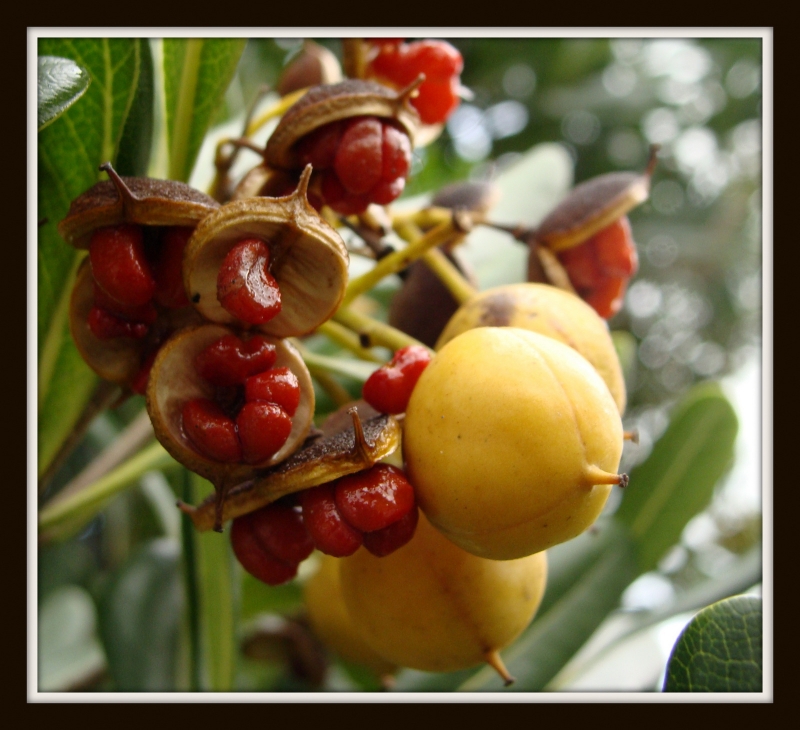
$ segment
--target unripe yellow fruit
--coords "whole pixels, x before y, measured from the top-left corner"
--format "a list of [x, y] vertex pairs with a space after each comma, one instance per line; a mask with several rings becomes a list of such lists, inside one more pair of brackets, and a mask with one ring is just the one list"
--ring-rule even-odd
[[511, 561], [493, 561], [477, 557], [462, 550], [445, 538], [421, 514], [416, 533], [409, 543], [388, 556], [378, 559], [362, 548], [341, 562], [342, 591], [350, 615], [369, 644], [382, 655], [399, 665], [426, 671], [451, 671], [490, 662], [508, 682], [509, 677], [497, 652], [513, 642], [531, 621], [544, 595], [547, 569], [546, 556], [542, 553]]
[[340, 559], [320, 553], [321, 561], [319, 568], [304, 585], [304, 595], [309, 621], [314, 632], [323, 643], [344, 659], [367, 667], [379, 676], [391, 674], [397, 668], [392, 663], [384, 659], [367, 644], [347, 611], [342, 594], [340, 578]]
[[626, 391], [623, 373], [606, 321], [589, 305], [576, 295], [551, 285], [538, 283], [517, 283], [494, 288], [479, 293], [460, 307], [452, 317], [438, 339], [435, 349], [440, 349], [456, 336], [470, 329], [486, 326], [510, 326], [534, 331], [565, 343], [585, 357], [595, 368], [606, 383], [621, 414], [626, 406]]
[[520, 558], [573, 538], [589, 527], [600, 513], [614, 484], [626, 483], [628, 477], [617, 474], [623, 443], [623, 430], [619, 412], [606, 385], [588, 361], [571, 348], [549, 337], [513, 327], [482, 327], [460, 334], [438, 352], [417, 382], [406, 411], [403, 445], [407, 474], [415, 489], [418, 504], [433, 524], [455, 543], [473, 554], [498, 560]]

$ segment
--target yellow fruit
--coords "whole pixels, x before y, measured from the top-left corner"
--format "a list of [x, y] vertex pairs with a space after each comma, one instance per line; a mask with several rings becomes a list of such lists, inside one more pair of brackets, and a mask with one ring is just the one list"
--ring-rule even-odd
[[536, 283], [521, 283], [498, 287], [479, 293], [463, 305], [452, 317], [436, 343], [437, 350], [458, 335], [470, 329], [486, 326], [510, 326], [534, 331], [565, 343], [581, 354], [594, 366], [608, 386], [620, 412], [625, 412], [626, 392], [623, 372], [606, 321], [597, 314], [594, 309], [576, 295], [551, 285]]
[[571, 348], [549, 337], [513, 327], [482, 327], [460, 334], [438, 352], [421, 376], [409, 401], [404, 424], [403, 446], [407, 474], [415, 489], [419, 506], [434, 525], [460, 547], [479, 556], [501, 560], [520, 558], [573, 538], [589, 527], [600, 513], [614, 484], [626, 483], [628, 477], [616, 474], [622, 453], [623, 433], [620, 415], [606, 385], [588, 361]]
[[309, 578], [304, 587], [304, 594], [309, 621], [314, 632], [321, 641], [344, 659], [368, 667], [379, 676], [390, 674], [396, 667], [376, 653], [364, 640], [347, 612], [341, 590], [340, 575], [340, 560], [320, 553], [321, 561], [318, 571]]
[[452, 671], [488, 662], [510, 681], [498, 652], [512, 643], [531, 621], [543, 597], [546, 581], [546, 555], [541, 553], [518, 560], [500, 562], [477, 557], [462, 550], [445, 538], [421, 515], [415, 535], [409, 543], [388, 556], [378, 559], [362, 548], [350, 557], [341, 560], [341, 580], [344, 599], [350, 615], [364, 638], [375, 650], [398, 665], [426, 671]]

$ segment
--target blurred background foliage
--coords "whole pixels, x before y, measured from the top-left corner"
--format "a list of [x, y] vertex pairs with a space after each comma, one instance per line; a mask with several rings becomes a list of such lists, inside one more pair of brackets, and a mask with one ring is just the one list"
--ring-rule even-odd
[[[627, 445], [622, 469], [629, 472], [646, 459], [670, 422], [669, 409], [699, 381], [722, 379], [750, 410], [738, 412], [741, 425], [736, 466], [718, 485], [711, 506], [689, 522], [679, 543], [651, 570], [627, 585], [609, 618], [550, 688], [647, 691], [658, 689], [665, 660], [651, 630], [639, 667], [614, 681], [596, 657], [612, 659], [620, 638], [678, 615], [682, 597], [736, 574], [744, 589], [760, 583], [761, 506], [759, 446], [762, 291], [761, 159], [762, 39], [717, 37], [685, 39], [447, 38], [464, 53], [462, 84], [470, 91], [436, 143], [415, 153], [413, 175], [404, 198], [426, 193], [456, 179], [494, 179], [538, 143], [558, 143], [569, 154], [575, 183], [614, 170], [643, 170], [651, 143], [661, 146], [650, 200], [629, 214], [641, 262], [621, 313], [610, 323], [625, 368], [630, 397], [624, 425], [639, 432], [639, 445]], [[307, 690], [372, 690], [380, 686], [368, 670], [325, 655], [305, 629], [299, 583], [270, 589], [239, 571], [228, 553], [182, 534], [174, 496], [198, 493], [208, 485], [189, 481], [180, 468], [149, 472], [71, 537], [39, 544], [39, 690], [123, 690], [228, 689], [262, 691]], [[274, 86], [284, 65], [300, 50], [300, 39], [249, 39], [235, 75], [214, 120], [218, 125], [241, 117], [264, 85]], [[185, 580], [185, 562], [196, 559], [219, 570], [207, 580], [229, 582], [225, 605], [237, 615], [219, 620], [235, 629], [226, 647], [218, 635], [196, 642], [197, 625], [207, 626], [209, 617], [191, 613], [204, 584]], [[142, 402], [131, 402], [98, 418], [42, 498], [55, 494], [138, 415]], [[414, 673], [405, 673], [397, 688], [433, 689]], [[442, 689], [457, 689], [470, 673], [439, 680]], [[341, 56], [338, 39], [314, 39]], [[214, 661], [191, 661], [200, 652]]]

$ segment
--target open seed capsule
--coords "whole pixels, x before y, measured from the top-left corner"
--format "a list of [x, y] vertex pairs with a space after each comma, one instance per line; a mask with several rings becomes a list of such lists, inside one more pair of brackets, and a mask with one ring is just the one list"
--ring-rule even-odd
[[[363, 422], [354, 417], [353, 426], [329, 436], [310, 439], [287, 459], [251, 479], [231, 488], [227, 494], [222, 511], [222, 520], [226, 521], [250, 513], [286, 495], [324, 484], [338, 478], [364, 470], [396, 451], [400, 443], [400, 424], [390, 415], [380, 415]], [[215, 499], [211, 497], [196, 507], [181, 504], [181, 509], [190, 516], [196, 528], [202, 532], [213, 528], [215, 520]]]
[[[230, 202], [202, 221], [188, 243], [184, 259], [184, 282], [191, 301], [204, 318], [213, 322], [250, 327], [276, 337], [299, 336], [310, 332], [334, 314], [345, 292], [349, 259], [345, 245], [338, 233], [325, 222], [308, 203], [306, 193], [311, 171], [310, 166], [304, 173], [296, 190], [289, 196], [278, 198], [251, 198]], [[244, 298], [255, 301], [257, 312], [263, 303], [261, 293], [267, 279], [271, 288], [279, 291], [280, 311], [268, 319], [254, 317], [247, 320], [248, 312], [231, 306], [226, 299], [226, 288], [239, 288]], [[235, 248], [245, 241], [261, 241], [267, 254], [231, 263]], [[231, 276], [223, 282], [227, 271]]]
[[[314, 407], [314, 390], [308, 370], [298, 352], [286, 341], [259, 335], [239, 335], [225, 326], [206, 324], [178, 332], [164, 344], [153, 364], [147, 391], [147, 406], [157, 438], [173, 457], [188, 468], [211, 481], [222, 496], [233, 485], [254, 477], [258, 472], [282, 461], [301, 446], [311, 426]], [[247, 391], [250, 381], [267, 372], [284, 372], [285, 367], [294, 377], [295, 388], [300, 390], [291, 406], [280, 396], [251, 396]]]

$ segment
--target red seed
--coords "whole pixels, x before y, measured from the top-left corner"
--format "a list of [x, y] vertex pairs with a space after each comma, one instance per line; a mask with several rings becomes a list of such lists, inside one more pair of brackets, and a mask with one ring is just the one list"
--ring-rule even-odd
[[349, 121], [343, 133], [335, 155], [334, 168], [341, 183], [349, 193], [358, 195], [367, 193], [381, 180], [383, 136], [382, 125], [376, 117], [358, 117]]
[[187, 243], [193, 232], [192, 227], [179, 227], [175, 226], [166, 228], [162, 234], [161, 247], [153, 267], [153, 272], [156, 284], [154, 299], [159, 305], [169, 308], [178, 308], [190, 305], [183, 283], [183, 254]]
[[362, 543], [362, 534], [343, 519], [336, 506], [333, 487], [331, 483], [306, 490], [302, 494], [302, 504], [304, 524], [316, 548], [329, 555], [336, 557], [345, 557], [354, 553]]
[[382, 168], [381, 179], [385, 182], [391, 182], [399, 178], [405, 179], [409, 173], [411, 162], [411, 144], [408, 135], [390, 124], [383, 124], [382, 159]]
[[87, 316], [87, 323], [93, 335], [99, 339], [104, 340], [119, 338], [141, 339], [147, 335], [149, 328], [148, 324], [131, 322], [96, 306], [91, 308]]
[[268, 270], [270, 257], [268, 247], [259, 239], [246, 239], [233, 247], [226, 256], [220, 269], [217, 280], [217, 296], [220, 303], [229, 313], [240, 320], [250, 324], [263, 324], [274, 318], [281, 311], [281, 302], [280, 291], [276, 280]]
[[629, 221], [627, 216], [623, 216], [612, 224], [595, 235], [592, 240], [595, 249], [597, 262], [604, 275], [614, 277], [631, 277], [636, 271], [638, 267], [638, 259]]
[[280, 503], [272, 503], [245, 516], [254, 535], [265, 551], [279, 559], [289, 563], [299, 563], [306, 559], [314, 549], [313, 543], [304, 525], [301, 511], [281, 501]]
[[247, 572], [268, 585], [275, 586], [286, 582], [296, 576], [300, 562], [287, 562], [278, 558], [266, 551], [253, 530], [249, 514], [234, 520], [231, 529], [231, 543], [237, 559]]
[[414, 508], [399, 520], [380, 530], [363, 534], [363, 545], [369, 552], [377, 557], [385, 557], [409, 542], [413, 536], [418, 522], [418, 508]]
[[183, 429], [187, 437], [194, 447], [201, 455], [213, 460], [223, 462], [240, 462], [242, 458], [242, 451], [236, 431], [236, 426], [231, 418], [226, 415], [217, 404], [208, 399], [196, 398], [185, 403], [182, 411]]
[[245, 381], [245, 401], [265, 401], [279, 405], [289, 416], [293, 416], [299, 404], [301, 395], [298, 378], [288, 367], [281, 367], [256, 374]]
[[404, 59], [407, 80], [403, 83], [409, 83], [420, 73], [424, 73], [427, 80], [447, 80], [451, 77], [459, 75], [463, 69], [463, 58], [460, 52], [453, 46], [445, 41], [427, 39], [410, 43], [406, 46]]
[[117, 301], [110, 296], [94, 281], [93, 289], [94, 293], [94, 305], [98, 308], [103, 310], [119, 318], [135, 324], [152, 325], [158, 317], [158, 313], [154, 305], [149, 301], [143, 305], [127, 305]]
[[320, 127], [302, 138], [297, 145], [297, 153], [303, 167], [310, 163], [315, 170], [325, 170], [333, 166], [337, 149], [343, 132], [344, 123], [339, 121], [327, 124]]
[[335, 483], [335, 502], [340, 514], [352, 526], [365, 533], [382, 529], [402, 518], [415, 506], [414, 490], [401, 469], [387, 464], [377, 464], [370, 469], [338, 479]]
[[329, 170], [322, 175], [321, 190], [326, 204], [341, 215], [356, 215], [364, 212], [372, 201], [367, 196], [350, 194], [341, 183], [333, 170]]
[[374, 372], [365, 382], [362, 393], [364, 399], [374, 408], [382, 413], [398, 414], [405, 412], [414, 387], [431, 358], [430, 352], [424, 347], [416, 345], [399, 349], [391, 361]]
[[419, 95], [412, 99], [411, 103], [418, 112], [423, 123], [430, 124], [437, 124], [445, 121], [460, 104], [459, 83], [457, 79], [439, 81], [433, 80], [424, 82], [419, 88]]
[[195, 368], [199, 375], [213, 385], [222, 387], [244, 383], [248, 377], [269, 369], [275, 363], [277, 356], [276, 347], [260, 335], [255, 335], [244, 341], [232, 334], [226, 335], [203, 350], [195, 357]]
[[609, 319], [619, 312], [622, 307], [624, 299], [624, 295], [627, 288], [627, 278], [621, 277], [612, 277], [606, 279], [596, 288], [587, 294], [584, 298], [587, 303], [595, 309], [599, 315], [605, 319]]
[[133, 225], [101, 227], [94, 231], [90, 240], [89, 253], [94, 279], [109, 296], [125, 305], [132, 306], [145, 305], [152, 299], [156, 285], [145, 255], [142, 227]]
[[279, 405], [262, 401], [254, 401], [243, 405], [236, 418], [236, 424], [243, 454], [244, 461], [249, 464], [258, 464], [267, 460], [280, 450], [287, 440], [292, 430], [292, 419]]

